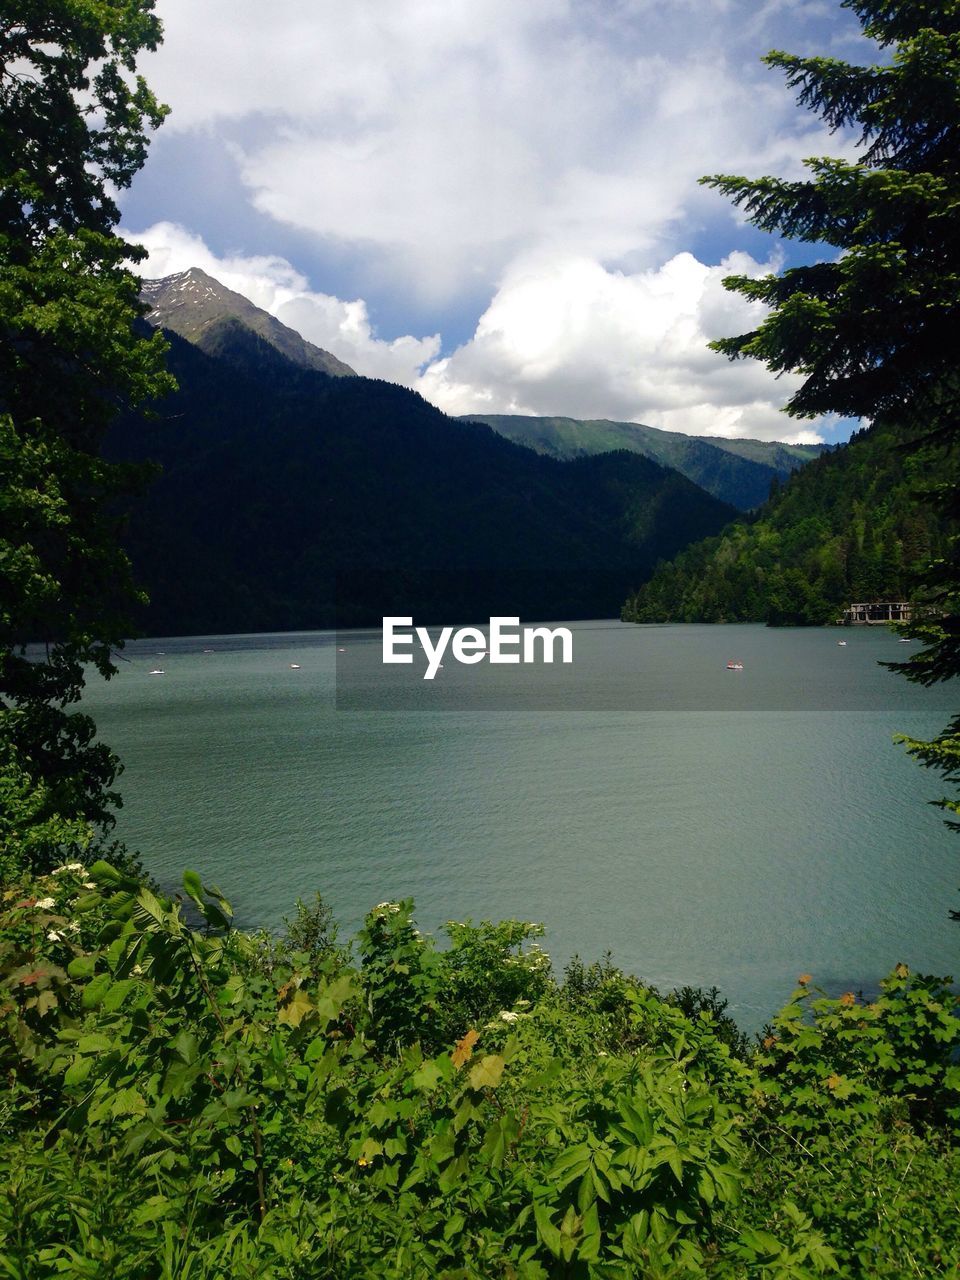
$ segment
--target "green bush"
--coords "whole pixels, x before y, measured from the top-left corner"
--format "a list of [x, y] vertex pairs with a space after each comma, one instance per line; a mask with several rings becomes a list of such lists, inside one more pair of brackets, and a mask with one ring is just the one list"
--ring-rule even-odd
[[223, 893], [188, 871], [176, 902], [133, 875], [101, 862], [6, 884], [0, 915], [0, 978], [4, 1012], [0, 1062], [8, 1086], [0, 1114], [0, 1272], [23, 1280], [65, 1276], [135, 1280], [361, 1277], [734, 1277], [945, 1275], [960, 1257], [956, 1216], [943, 1212], [956, 1178], [956, 1020], [948, 984], [895, 970], [872, 1006], [800, 987], [754, 1052], [734, 1029], [718, 993], [683, 990], [667, 998], [604, 962], [572, 962], [557, 982], [530, 923], [450, 923], [444, 948], [417, 932], [411, 902], [381, 904], [370, 913], [353, 949], [341, 945], [323, 901], [299, 909], [280, 940], [236, 931]]

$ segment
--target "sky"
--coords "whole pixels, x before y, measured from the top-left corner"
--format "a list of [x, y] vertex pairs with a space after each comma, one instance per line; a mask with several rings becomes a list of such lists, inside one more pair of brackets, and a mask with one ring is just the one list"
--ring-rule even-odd
[[147, 278], [200, 266], [363, 374], [405, 384], [449, 413], [519, 413], [627, 420], [694, 434], [804, 441], [845, 439], [851, 422], [791, 420], [779, 409], [800, 380], [788, 374], [777, 380], [757, 361], [730, 361], [706, 348], [709, 339], [752, 329], [763, 311], [721, 287], [725, 274], [760, 274], [831, 253], [757, 233], [727, 200], [697, 183], [707, 173], [801, 177], [806, 156], [854, 154], [854, 139], [830, 134], [760, 58], [770, 48], [874, 62], [854, 18], [834, 0], [354, 0], [157, 0], [166, 35], [159, 51], [141, 58], [140, 69], [171, 113], [153, 142], [146, 167], [121, 199], [123, 233], [148, 247]]

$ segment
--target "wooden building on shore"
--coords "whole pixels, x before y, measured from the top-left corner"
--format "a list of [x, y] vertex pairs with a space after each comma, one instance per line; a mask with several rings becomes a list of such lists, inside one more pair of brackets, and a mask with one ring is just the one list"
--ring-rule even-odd
[[876, 601], [851, 604], [844, 612], [842, 620], [844, 625], [876, 625], [894, 623], [907, 623], [913, 620], [913, 606], [911, 602], [895, 601]]

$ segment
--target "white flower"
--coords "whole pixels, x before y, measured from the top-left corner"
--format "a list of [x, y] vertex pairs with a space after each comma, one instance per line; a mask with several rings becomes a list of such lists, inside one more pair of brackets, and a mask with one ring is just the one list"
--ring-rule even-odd
[[56, 875], [65, 872], [81, 873], [85, 871], [84, 864], [77, 862], [72, 862], [60, 866], [54, 869], [51, 874]]
[[52, 909], [56, 905], [54, 897], [45, 897], [47, 898], [40, 899], [34, 904], [37, 909], [46, 910]]
[[514, 1023], [519, 1019], [519, 1014], [515, 1012], [507, 1010], [504, 1010], [499, 1013], [499, 1018], [503, 1021], [509, 1023]]
[[63, 934], [56, 930], [50, 930], [46, 936], [49, 941], [56, 942], [63, 940]]
[[88, 890], [93, 890], [97, 888], [96, 882], [90, 881], [83, 881], [81, 887]]

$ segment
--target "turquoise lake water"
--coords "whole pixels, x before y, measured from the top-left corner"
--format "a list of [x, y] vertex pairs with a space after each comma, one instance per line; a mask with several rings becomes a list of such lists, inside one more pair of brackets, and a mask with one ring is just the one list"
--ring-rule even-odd
[[[718, 984], [744, 1026], [757, 1026], [784, 1001], [802, 970], [832, 991], [872, 987], [899, 960], [926, 972], [960, 973], [960, 927], [947, 919], [960, 886], [960, 844], [926, 801], [939, 794], [937, 777], [918, 768], [891, 740], [896, 731], [929, 737], [946, 723], [957, 695], [949, 688], [921, 690], [877, 666], [911, 652], [885, 629], [768, 630], [761, 627], [636, 627], [605, 621], [573, 624], [573, 667], [459, 667], [448, 660], [431, 685], [415, 669], [381, 667], [379, 631], [139, 641], [128, 647], [117, 678], [90, 686], [84, 703], [126, 766], [119, 831], [163, 884], [189, 866], [224, 888], [243, 924], [277, 927], [296, 899], [321, 891], [348, 933], [375, 902], [412, 895], [421, 927], [430, 931], [447, 919], [517, 917], [547, 924], [546, 948], [559, 966], [575, 952], [591, 960], [610, 950], [616, 963], [662, 987]], [[730, 658], [743, 660], [743, 672], [725, 670]]]

